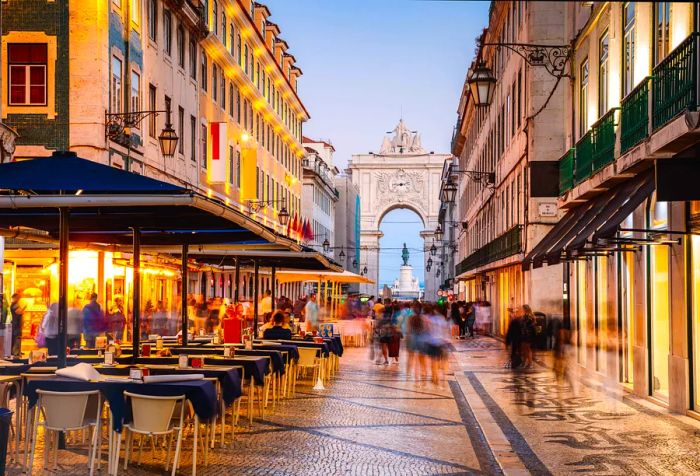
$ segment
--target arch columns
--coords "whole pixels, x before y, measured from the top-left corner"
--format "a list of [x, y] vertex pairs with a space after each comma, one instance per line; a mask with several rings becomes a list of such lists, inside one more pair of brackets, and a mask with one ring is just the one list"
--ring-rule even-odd
[[360, 292], [375, 296], [379, 296], [381, 291], [379, 284], [379, 241], [384, 234], [379, 230], [362, 230], [360, 237], [360, 253], [361, 259], [358, 266], [361, 272], [365, 265], [368, 270], [367, 276], [375, 282], [374, 284], [360, 284]]

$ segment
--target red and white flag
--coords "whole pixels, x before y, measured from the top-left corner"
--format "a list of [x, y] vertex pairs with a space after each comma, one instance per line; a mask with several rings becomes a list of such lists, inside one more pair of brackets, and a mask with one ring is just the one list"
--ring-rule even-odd
[[226, 171], [227, 167], [227, 159], [226, 155], [227, 145], [227, 124], [222, 122], [214, 122], [209, 124], [209, 144], [207, 152], [207, 157], [208, 177], [210, 183], [222, 183], [226, 181], [227, 175]]

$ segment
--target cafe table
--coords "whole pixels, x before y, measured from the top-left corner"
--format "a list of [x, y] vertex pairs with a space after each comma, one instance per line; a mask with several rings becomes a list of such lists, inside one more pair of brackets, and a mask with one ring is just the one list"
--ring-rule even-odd
[[[249, 421], [252, 425], [252, 410], [253, 398], [255, 394], [255, 384], [262, 386], [264, 392], [266, 388], [266, 381], [265, 376], [270, 372], [270, 358], [266, 356], [255, 357], [247, 356], [236, 356], [232, 358], [216, 357], [217, 356], [208, 357], [204, 356], [204, 365], [222, 365], [243, 366], [245, 376], [250, 376], [250, 382], [248, 400], [248, 411]], [[178, 357], [157, 357], [141, 357], [137, 359], [137, 364], [151, 365], [153, 364], [178, 365]], [[117, 359], [117, 362], [125, 364], [131, 363], [130, 359], [125, 359], [121, 357]], [[264, 414], [262, 410], [261, 405], [261, 414]]]
[[213, 382], [207, 380], [149, 383], [136, 382], [127, 378], [121, 378], [113, 377], [108, 380], [100, 381], [86, 381], [61, 377], [56, 377], [51, 379], [41, 380], [30, 380], [24, 387], [24, 395], [28, 401], [28, 409], [34, 409], [38, 399], [37, 390], [64, 392], [75, 392], [95, 390], [99, 390], [109, 404], [110, 412], [110, 429], [108, 474], [116, 474], [118, 465], [122, 426], [130, 417], [130, 409], [123, 392], [128, 392], [152, 396], [176, 396], [183, 395], [192, 405], [195, 415], [193, 451], [193, 465], [192, 474], [196, 475], [197, 450], [199, 425], [200, 421], [208, 422], [217, 415], [217, 400], [215, 387]]
[[[265, 376], [270, 372], [270, 357], [266, 356], [249, 356], [235, 355], [234, 357], [212, 356], [204, 357], [204, 363], [207, 365], [242, 365], [245, 370], [245, 374], [250, 376], [249, 392], [248, 399], [248, 412], [249, 424], [252, 424], [253, 414], [253, 403], [256, 392], [255, 385], [261, 385], [264, 398], [266, 398], [269, 387]], [[263, 418], [265, 401], [260, 401], [260, 413]]]

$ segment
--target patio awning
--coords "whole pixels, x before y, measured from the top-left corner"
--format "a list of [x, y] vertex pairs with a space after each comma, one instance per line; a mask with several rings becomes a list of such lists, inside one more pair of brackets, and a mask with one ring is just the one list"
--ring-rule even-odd
[[[563, 254], [570, 256], [586, 251], [586, 244], [597, 239], [609, 237], [616, 233], [620, 223], [642, 203], [654, 191], [654, 175], [652, 171], [648, 171], [599, 195], [587, 203], [569, 211], [532, 250], [525, 258], [523, 262], [523, 269], [527, 271], [531, 267], [541, 267], [543, 263], [554, 264], [560, 262]], [[595, 247], [588, 249], [595, 251]]]
[[[191, 247], [188, 252], [189, 258], [194, 259], [198, 262], [216, 266], [234, 266], [237, 259], [241, 266], [252, 266], [256, 264], [262, 268], [278, 268], [277, 275], [281, 274], [283, 269], [302, 270], [320, 272], [342, 272], [342, 266], [329, 259], [321, 253], [310, 251], [271, 250], [260, 247], [256, 249], [243, 249], [239, 246], [219, 245], [213, 244]], [[157, 246], [155, 247], [144, 247], [144, 251], [164, 253], [178, 256], [182, 248]]]
[[277, 244], [286, 249], [297, 250], [302, 249], [296, 242], [257, 222], [240, 211], [221, 202], [184, 188], [80, 158], [71, 153], [56, 153], [51, 157], [0, 165], [0, 228], [25, 227], [46, 231], [50, 237], [57, 239], [59, 228], [59, 207], [70, 209], [70, 241], [109, 244], [131, 244], [134, 227], [140, 230], [142, 244], [180, 244], [231, 243], [246, 245]]
[[342, 272], [310, 272], [288, 271], [278, 271], [276, 275], [277, 279], [282, 283], [286, 282], [307, 281], [316, 281], [321, 280], [330, 281], [338, 283], [355, 283], [374, 284], [374, 281], [364, 276], [346, 270]]

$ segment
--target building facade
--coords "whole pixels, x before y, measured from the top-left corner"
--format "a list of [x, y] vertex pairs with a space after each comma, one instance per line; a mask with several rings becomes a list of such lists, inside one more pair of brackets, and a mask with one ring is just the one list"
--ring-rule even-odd
[[[309, 116], [297, 93], [297, 80], [302, 75], [267, 7], [251, 0], [109, 0], [94, 2], [14, 2], [3, 6], [2, 67], [8, 72], [2, 88], [2, 121], [19, 133], [14, 160], [50, 155], [54, 150], [72, 150], [80, 157], [183, 186], [224, 202], [282, 234], [289, 232], [277, 219], [283, 204], [291, 215], [301, 215], [302, 124]], [[195, 272], [183, 292], [229, 298], [234, 290], [232, 267]], [[88, 260], [103, 306], [109, 308], [107, 286], [117, 286], [106, 272], [119, 268], [122, 277], [130, 274], [122, 259], [99, 252]], [[5, 276], [15, 276], [26, 257], [26, 268], [48, 269], [52, 257], [46, 256], [47, 263], [37, 261], [41, 253], [13, 260], [13, 243], [6, 244]], [[170, 296], [176, 289], [177, 267], [154, 258], [154, 273], [170, 279], [168, 301], [174, 309], [178, 301]], [[179, 137], [174, 157], [164, 157], [157, 138], [169, 122]], [[242, 271], [240, 288], [245, 298], [252, 298], [252, 272]], [[271, 288], [270, 275], [261, 277], [261, 289]], [[20, 286], [5, 279], [7, 293]], [[118, 278], [123, 293], [128, 294], [128, 282]], [[278, 291], [289, 296], [291, 284]]]
[[[306, 244], [329, 256], [334, 256], [335, 240], [335, 208], [340, 195], [335, 187], [335, 177], [340, 173], [333, 163], [333, 154], [335, 150], [331, 143], [326, 141], [318, 141], [304, 137], [303, 142], [306, 154], [302, 162], [303, 180], [302, 207], [311, 227], [313, 238]], [[328, 248], [324, 247], [324, 243], [328, 243]]]
[[[359, 265], [362, 260], [360, 253], [360, 218], [359, 211], [361, 206], [358, 188], [347, 174], [343, 173], [335, 177], [335, 188], [338, 192], [338, 200], [335, 206], [335, 235], [334, 260], [339, 263], [346, 269], [356, 273], [360, 272]], [[359, 286], [355, 284], [349, 287], [354, 292], [359, 291]]]
[[455, 184], [459, 179], [459, 162], [455, 156], [450, 160], [445, 160], [441, 176], [440, 201], [440, 209], [438, 217], [438, 224], [442, 233], [442, 240], [436, 239], [434, 244], [429, 248], [429, 252], [435, 261], [435, 273], [437, 274], [439, 268], [439, 289], [451, 295], [459, 294], [459, 286], [456, 281], [456, 262], [458, 248], [457, 243], [465, 229], [459, 219], [460, 215], [459, 208], [460, 202], [445, 195], [448, 184]]
[[556, 192], [549, 194], [531, 188], [540, 168], [557, 163], [565, 138], [565, 130], [551, 125], [564, 123], [564, 87], [543, 68], [531, 65], [512, 49], [492, 45], [519, 43], [565, 45], [569, 42], [566, 2], [514, 2], [492, 1], [488, 25], [479, 41], [477, 56], [468, 73], [468, 78], [480, 60], [490, 67], [496, 79], [495, 91], [490, 107], [477, 107], [466, 82], [461, 96], [452, 148], [458, 172], [450, 179], [458, 181], [457, 197], [459, 214], [457, 226], [463, 229], [455, 238], [458, 251], [456, 271], [461, 297], [469, 301], [487, 301], [491, 303], [494, 335], [504, 336], [507, 329], [511, 309], [523, 304], [530, 304], [534, 310], [561, 316], [562, 270], [555, 267], [524, 271], [521, 265], [525, 256], [541, 239], [558, 219]]
[[564, 302], [577, 347], [577, 363], [587, 374], [606, 381], [679, 412], [700, 416], [700, 314], [698, 305], [700, 276], [697, 187], [698, 118], [698, 61], [697, 4], [679, 2], [593, 2], [592, 6], [577, 2], [568, 5], [569, 15], [578, 30], [571, 57], [573, 78], [566, 103], [568, 132], [559, 163], [559, 208], [565, 213], [560, 222], [526, 259], [525, 267], [546, 268], [556, 263], [564, 263], [563, 283], [567, 291]]

